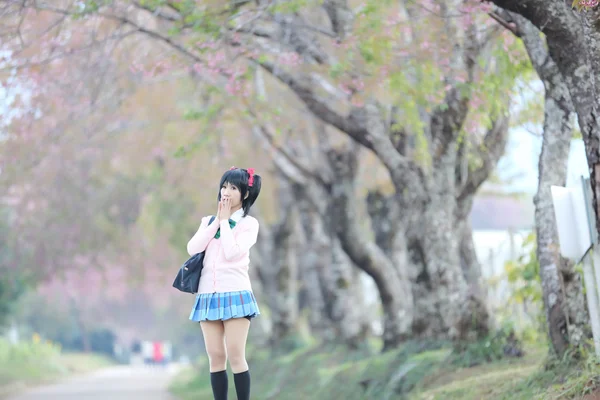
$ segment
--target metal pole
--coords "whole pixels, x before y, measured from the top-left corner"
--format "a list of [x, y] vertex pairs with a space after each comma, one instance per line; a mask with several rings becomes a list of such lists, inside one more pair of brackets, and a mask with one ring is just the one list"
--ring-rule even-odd
[[592, 211], [590, 208], [592, 202], [590, 194], [588, 189], [590, 188], [589, 183], [588, 185], [589, 180], [583, 176], [581, 176], [581, 181], [584, 198], [586, 215], [588, 223], [588, 228], [590, 236], [592, 247], [594, 247], [597, 242], [597, 233], [595, 227], [595, 221], [592, 217]]
[[591, 254], [588, 253], [584, 258], [584, 277], [589, 310], [596, 356], [600, 358], [600, 313], [598, 300], [600, 287], [600, 253], [596, 247], [597, 239], [597, 233], [595, 227], [595, 220], [592, 219], [592, 213], [590, 208], [591, 202], [591, 197], [589, 191], [588, 179], [581, 175], [581, 181], [583, 193], [588, 227], [592, 249]]
[[590, 315], [590, 319], [596, 356], [600, 358], [600, 317], [598, 303], [598, 297], [597, 292], [594, 287], [595, 283], [592, 267], [591, 256], [589, 253], [583, 258], [583, 266], [584, 278], [586, 285], [586, 295], [588, 303], [588, 307]]

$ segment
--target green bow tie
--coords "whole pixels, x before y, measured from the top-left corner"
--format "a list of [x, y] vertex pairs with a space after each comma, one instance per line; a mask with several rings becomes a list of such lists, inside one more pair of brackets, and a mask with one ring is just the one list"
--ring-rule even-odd
[[[230, 219], [229, 220], [229, 224], [231, 229], [233, 229], [235, 227], [236, 223], [234, 220]], [[215, 239], [219, 239], [220, 235], [220, 228], [219, 228], [216, 233], [214, 237]]]

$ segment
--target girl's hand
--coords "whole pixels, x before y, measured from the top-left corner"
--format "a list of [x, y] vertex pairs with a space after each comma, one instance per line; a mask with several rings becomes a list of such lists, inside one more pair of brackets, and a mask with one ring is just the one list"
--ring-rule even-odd
[[219, 220], [222, 221], [224, 220], [227, 221], [230, 219], [231, 215], [231, 203], [230, 199], [222, 199], [219, 204]]

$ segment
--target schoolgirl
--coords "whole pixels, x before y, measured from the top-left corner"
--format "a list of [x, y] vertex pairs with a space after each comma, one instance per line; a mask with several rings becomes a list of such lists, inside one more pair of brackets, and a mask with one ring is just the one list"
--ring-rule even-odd
[[201, 276], [198, 293], [189, 319], [200, 323], [210, 364], [211, 384], [215, 400], [227, 400], [228, 380], [226, 365], [228, 359], [232, 370], [238, 400], [250, 400], [250, 376], [249, 369], [245, 356], [246, 343], [251, 320], [260, 314], [259, 307], [253, 294], [249, 274], [249, 250], [256, 243], [259, 229], [258, 221], [247, 214], [261, 191], [261, 177], [255, 174], [253, 169], [242, 169], [233, 167], [221, 177], [219, 188], [217, 214], [211, 224], [211, 215], [202, 219], [199, 229], [186, 245], [190, 255], [205, 251], [204, 266]]

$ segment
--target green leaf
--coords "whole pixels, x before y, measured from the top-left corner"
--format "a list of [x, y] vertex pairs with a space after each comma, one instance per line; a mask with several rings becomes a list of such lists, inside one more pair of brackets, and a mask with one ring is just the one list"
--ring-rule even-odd
[[341, 63], [336, 63], [330, 66], [329, 73], [330, 77], [334, 79], [339, 78], [345, 71], [345, 65]]

